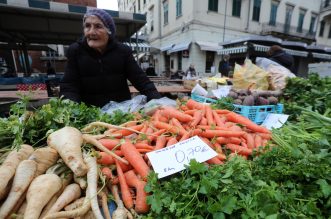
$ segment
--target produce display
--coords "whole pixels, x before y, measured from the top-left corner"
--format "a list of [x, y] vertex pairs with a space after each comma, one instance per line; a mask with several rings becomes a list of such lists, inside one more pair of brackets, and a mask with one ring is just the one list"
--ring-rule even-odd
[[[65, 100], [54, 98], [39, 109], [28, 111], [26, 99], [12, 106], [9, 117], [0, 119], [0, 218], [170, 218], [328, 218], [331, 213], [331, 124], [329, 99], [323, 97], [331, 81], [311, 75], [308, 79], [315, 101], [300, 103], [303, 93], [308, 100], [309, 93], [299, 92], [290, 94], [291, 88], [286, 86], [283, 98], [278, 91], [263, 93], [236, 91], [237, 95], [244, 96], [248, 104], [262, 104], [260, 98], [267, 99], [272, 96], [288, 105], [295, 116], [280, 129], [270, 131], [247, 118], [234, 112], [227, 102], [218, 101], [211, 105], [200, 103], [188, 98], [177, 101], [177, 107], [161, 106], [149, 112], [124, 113], [117, 111], [111, 115], [104, 114], [99, 109]], [[185, 170], [161, 179], [155, 173], [146, 153], [167, 147], [196, 135], [217, 152], [217, 156], [202, 163], [192, 160]], [[290, 79], [287, 86], [305, 83], [297, 79]]]
[[228, 95], [228, 97], [234, 98], [233, 99], [233, 103], [235, 104], [249, 106], [271, 105], [275, 105], [279, 103], [279, 98], [282, 94], [281, 90], [274, 91], [270, 91], [256, 90], [252, 91], [249, 89], [243, 89], [239, 90], [231, 89]]

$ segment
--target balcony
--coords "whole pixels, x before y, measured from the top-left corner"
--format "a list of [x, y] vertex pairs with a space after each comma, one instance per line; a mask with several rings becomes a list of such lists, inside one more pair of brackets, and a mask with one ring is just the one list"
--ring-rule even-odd
[[322, 2], [322, 6], [320, 16], [322, 20], [330, 20], [331, 22], [331, 1], [329, 0], [325, 0]]
[[299, 39], [305, 41], [310, 42], [315, 40], [315, 32], [310, 32], [309, 30], [303, 29], [302, 28], [299, 32], [297, 27], [286, 25], [282, 23], [276, 23], [275, 25], [271, 25], [268, 23], [263, 23], [262, 25], [262, 29], [261, 34], [264, 35], [270, 35], [278, 37], [284, 39], [291, 39], [295, 40]]

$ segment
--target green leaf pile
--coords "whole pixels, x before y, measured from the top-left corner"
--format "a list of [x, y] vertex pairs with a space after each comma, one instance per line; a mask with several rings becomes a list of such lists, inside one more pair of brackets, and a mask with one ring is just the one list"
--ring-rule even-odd
[[[274, 132], [274, 146], [267, 152], [256, 157], [252, 160], [245, 160], [239, 156], [231, 159], [223, 165], [215, 166], [209, 168], [204, 164], [191, 161], [189, 168], [179, 174], [158, 181], [156, 174], [151, 174], [146, 189], [150, 194], [148, 201], [151, 206], [151, 211], [145, 218], [253, 218], [328, 218], [331, 214], [331, 151], [330, 147], [331, 135], [331, 119], [305, 109], [299, 123], [287, 125], [283, 128]], [[311, 123], [312, 119], [319, 122]]]

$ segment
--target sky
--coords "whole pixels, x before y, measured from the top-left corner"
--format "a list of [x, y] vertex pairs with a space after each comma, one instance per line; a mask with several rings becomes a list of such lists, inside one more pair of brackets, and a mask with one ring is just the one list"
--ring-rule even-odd
[[97, 0], [97, 7], [99, 8], [113, 10], [117, 11], [118, 9], [118, 5], [117, 0]]

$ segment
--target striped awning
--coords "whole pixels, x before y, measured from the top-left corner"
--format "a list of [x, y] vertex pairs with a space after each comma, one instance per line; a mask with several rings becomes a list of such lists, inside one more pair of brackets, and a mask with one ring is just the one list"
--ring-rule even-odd
[[206, 51], [214, 51], [216, 52], [222, 49], [223, 47], [218, 45], [218, 43], [216, 42], [199, 41], [198, 41], [196, 41], [196, 44], [198, 44], [201, 50]]
[[219, 50], [218, 53], [219, 55], [232, 54], [236, 54], [243, 53], [247, 52], [247, 46], [241, 46], [237, 47], [229, 48]]
[[[0, 41], [6, 42], [29, 43], [60, 44], [69, 44], [74, 42], [82, 36], [82, 20], [83, 16], [90, 7], [49, 1], [35, 0], [0, 0], [0, 19], [1, 23], [0, 34]], [[116, 26], [116, 37], [121, 40], [127, 39], [143, 26], [146, 22], [146, 16], [142, 14], [106, 10], [114, 19]]]
[[132, 48], [132, 50], [137, 50], [137, 45], [138, 47], [138, 52], [149, 52], [150, 50], [150, 45], [146, 43], [139, 43], [138, 41], [138, 44], [134, 42], [124, 42], [124, 44], [125, 44]]
[[169, 54], [180, 51], [187, 50], [188, 50], [191, 43], [192, 42], [184, 42], [180, 43], [177, 43], [169, 50], [166, 52]]
[[331, 60], [331, 55], [327, 54], [318, 53], [312, 52], [313, 57], [316, 58], [328, 60]]
[[290, 55], [302, 57], [306, 57], [308, 56], [308, 52], [304, 51], [295, 50], [289, 49], [284, 48], [283, 50], [287, 52], [286, 53], [290, 54]]

